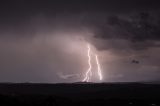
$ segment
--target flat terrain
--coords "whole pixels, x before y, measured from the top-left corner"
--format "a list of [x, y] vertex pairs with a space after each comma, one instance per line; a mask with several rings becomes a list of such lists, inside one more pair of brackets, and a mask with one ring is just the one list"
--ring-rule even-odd
[[53, 84], [31, 83], [1, 83], [0, 86], [0, 106], [23, 105], [24, 106], [65, 106], [72, 105], [76, 106], [78, 105], [85, 106], [83, 105], [92, 106], [115, 106], [119, 105], [128, 106], [143, 106], [141, 105], [150, 106], [160, 106], [160, 84], [146, 83], [82, 83], [78, 82], [80, 83], [63, 83]]

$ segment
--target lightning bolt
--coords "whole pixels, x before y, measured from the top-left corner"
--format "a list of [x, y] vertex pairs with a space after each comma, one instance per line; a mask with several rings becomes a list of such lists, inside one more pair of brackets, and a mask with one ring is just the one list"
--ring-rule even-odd
[[97, 66], [98, 70], [99, 80], [102, 80], [102, 75], [100, 66], [98, 58], [97, 54], [96, 56], [95, 54]]
[[87, 45], [88, 51], [88, 61], [89, 67], [85, 75], [85, 79], [84, 77], [83, 82], [85, 81], [88, 82], [90, 78], [91, 75], [92, 77], [91, 67], [92, 69], [91, 62], [90, 49], [90, 45], [89, 44]]
[[[89, 44], [87, 45], [88, 51], [88, 61], [89, 67], [85, 74], [85, 78], [81, 81], [85, 82], [89, 82], [90, 78], [91, 80], [92, 74], [92, 70], [91, 72], [92, 67], [91, 62], [91, 54], [90, 56], [91, 49]], [[102, 80], [102, 76], [101, 69], [99, 61], [97, 54], [95, 54], [95, 57], [98, 71], [99, 80]]]

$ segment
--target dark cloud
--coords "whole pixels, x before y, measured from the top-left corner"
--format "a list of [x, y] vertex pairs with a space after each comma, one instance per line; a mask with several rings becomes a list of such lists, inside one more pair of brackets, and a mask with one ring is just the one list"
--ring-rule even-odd
[[[147, 12], [144, 12], [140, 13], [136, 16], [128, 17], [128, 19], [122, 19], [118, 17], [120, 16], [112, 16], [108, 17], [107, 22], [102, 25], [99, 29], [101, 33], [99, 34], [98, 32], [97, 37], [101, 37], [105, 39], [105, 38], [126, 39], [133, 41], [137, 41], [154, 40], [158, 40], [160, 39], [159, 35], [160, 33], [159, 28], [160, 30], [160, 25], [154, 24], [153, 24], [151, 19], [150, 21], [150, 18], [154, 20], [156, 20]], [[108, 29], [107, 31], [107, 26], [111, 26], [109, 27], [113, 28], [115, 35], [113, 35], [109, 34]], [[157, 12], [157, 14], [160, 14], [160, 12]], [[157, 20], [157, 24], [160, 20]], [[137, 18], [132, 18], [135, 17]]]
[[[152, 10], [148, 12], [143, 12], [123, 14], [108, 16], [102, 21], [100, 20], [99, 24], [94, 23], [96, 24], [94, 26], [95, 35], [94, 37], [98, 39], [107, 39], [105, 40], [112, 39], [116, 40], [121, 39], [128, 40], [130, 44], [129, 45], [134, 49], [138, 50], [145, 49], [149, 47], [159, 47], [160, 45], [156, 43], [155, 42], [160, 40], [160, 35], [159, 37], [160, 31], [160, 26], [159, 21], [160, 21], [158, 17], [159, 17], [158, 14], [160, 14], [160, 12], [158, 11], [154, 12], [154, 15]], [[98, 49], [102, 49], [103, 47], [102, 48], [98, 48]]]

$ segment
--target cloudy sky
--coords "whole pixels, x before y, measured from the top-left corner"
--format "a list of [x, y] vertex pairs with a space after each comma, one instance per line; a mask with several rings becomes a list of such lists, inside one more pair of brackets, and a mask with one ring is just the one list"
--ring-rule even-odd
[[[92, 0], [42, 0], [7, 0], [3, 1], [0, 1], [0, 82], [44, 82], [48, 83], [67, 82], [74, 82], [81, 81], [84, 77], [85, 73], [88, 68], [87, 45], [88, 42], [91, 46], [92, 51], [98, 55], [101, 66], [103, 77], [103, 82], [136, 81], [160, 81], [160, 8], [158, 2], [143, 0], [131, 1], [127, 0], [121, 1], [112, 0], [112, 2], [108, 1]], [[91, 81], [98, 82], [97, 69], [94, 61], [94, 57], [92, 57], [92, 72], [94, 73]]]

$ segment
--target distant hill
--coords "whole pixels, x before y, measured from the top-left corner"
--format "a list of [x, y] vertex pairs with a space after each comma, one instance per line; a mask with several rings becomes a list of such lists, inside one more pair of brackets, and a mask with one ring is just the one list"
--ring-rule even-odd
[[[160, 103], [160, 84], [142, 83], [135, 82], [133, 83], [122, 82], [112, 83], [98, 83], [76, 82], [74, 83], [59, 83], [55, 84], [35, 83], [1, 83], [0, 86], [0, 106], [13, 105], [13, 104], [27, 106], [47, 106], [60, 105], [66, 106], [71, 105], [80, 105], [84, 106], [85, 105], [89, 105], [89, 106], [94, 104], [99, 106], [99, 104], [103, 104], [111, 106], [123, 105], [124, 106], [130, 106], [133, 102], [137, 105], [134, 106], [140, 106], [137, 104], [142, 103], [139, 105], [146, 104], [144, 103], [150, 104], [145, 106], [151, 106], [149, 105], [157, 103], [156, 104]], [[47, 104], [45, 103], [49, 104], [51, 105], [45, 105]], [[30, 104], [32, 105], [27, 105]]]

